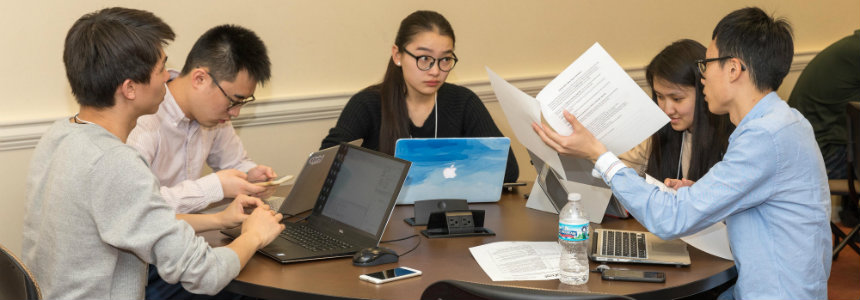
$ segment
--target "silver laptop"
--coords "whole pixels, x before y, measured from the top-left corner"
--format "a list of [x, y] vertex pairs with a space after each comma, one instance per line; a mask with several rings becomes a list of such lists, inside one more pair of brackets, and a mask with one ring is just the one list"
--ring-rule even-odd
[[[608, 262], [662, 264], [686, 266], [690, 265], [690, 258], [686, 243], [679, 239], [666, 241], [647, 231], [632, 231], [597, 228], [594, 231], [590, 240], [591, 246], [589, 256], [593, 261]], [[556, 211], [560, 211], [567, 202], [568, 191], [560, 181], [557, 173], [550, 168], [545, 166], [537, 167], [543, 163], [535, 163], [538, 173], [537, 183], [542, 187]], [[540, 159], [532, 156], [533, 162]]]
[[[324, 184], [303, 186], [299, 184], [308, 181], [304, 177], [315, 174], [301, 172], [291, 195], [310, 197], [315, 200], [312, 212], [304, 223], [285, 223], [287, 228], [270, 244], [258, 251], [280, 263], [287, 263], [350, 256], [360, 249], [377, 246], [393, 211], [396, 199], [411, 163], [378, 152], [347, 144], [340, 144], [333, 153], [327, 149], [316, 153], [322, 156], [312, 156], [308, 159], [310, 164], [312, 160], [321, 162], [333, 156], [330, 167], [325, 169], [325, 178], [317, 178]], [[229, 237], [236, 238], [241, 232], [241, 228], [220, 231]], [[286, 200], [281, 209], [290, 204]], [[306, 199], [287, 199], [302, 201]]]
[[396, 204], [412, 204], [416, 201], [442, 199], [466, 199], [469, 203], [480, 202], [497, 202], [501, 195], [510, 146], [510, 139], [505, 137], [484, 137], [480, 138], [440, 138], [418, 139], [399, 139], [395, 146], [395, 156], [412, 162], [408, 176]]
[[690, 258], [686, 243], [679, 239], [666, 241], [649, 232], [596, 228], [590, 240], [592, 248], [588, 255], [593, 261], [604, 262], [643, 263], [686, 266], [690, 265]]

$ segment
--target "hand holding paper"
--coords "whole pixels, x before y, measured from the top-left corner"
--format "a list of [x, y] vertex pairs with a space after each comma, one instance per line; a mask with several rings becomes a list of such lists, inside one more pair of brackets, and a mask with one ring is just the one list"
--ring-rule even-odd
[[532, 126], [535, 131], [541, 137], [542, 141], [559, 153], [565, 155], [595, 160], [602, 154], [607, 151], [606, 147], [599, 141], [572, 115], [564, 110], [564, 116], [571, 126], [573, 130], [569, 135], [563, 136], [544, 126], [533, 123]]
[[564, 116], [565, 111], [570, 112], [607, 150], [617, 154], [625, 152], [647, 138], [670, 120], [659, 108], [599, 44], [595, 43], [533, 98], [518, 89], [487, 68], [488, 74], [495, 93], [515, 134], [520, 142], [564, 178], [568, 179], [567, 170], [562, 167], [562, 159], [558, 157], [558, 152], [545, 144], [533, 130], [528, 130], [532, 123], [540, 123], [541, 115], [559, 136], [568, 136], [574, 131], [570, 122]]
[[573, 128], [563, 114], [565, 110], [570, 113], [602, 143], [613, 153], [620, 154], [634, 147], [669, 122], [668, 118], [653, 101], [626, 72], [599, 44], [595, 43], [537, 94], [536, 98], [540, 104], [544, 119], [555, 131], [564, 136], [572, 133]]

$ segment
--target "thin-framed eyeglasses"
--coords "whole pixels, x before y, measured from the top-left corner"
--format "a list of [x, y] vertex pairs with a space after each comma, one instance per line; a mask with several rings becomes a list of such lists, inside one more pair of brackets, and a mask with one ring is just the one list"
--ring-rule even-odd
[[242, 106], [251, 102], [255, 101], [254, 94], [248, 97], [240, 100], [235, 100], [226, 93], [224, 89], [220, 86], [219, 82], [209, 71], [205, 72], [210, 76], [215, 84], [226, 98], [229, 100], [230, 104], [227, 109], [228, 111], [237, 106]]
[[440, 71], [447, 72], [451, 71], [459, 60], [453, 52], [450, 54], [454, 57], [446, 57], [436, 58], [431, 56], [425, 55], [417, 56], [413, 54], [404, 48], [403, 51], [412, 57], [416, 59], [416, 64], [419, 70], [426, 71], [430, 70], [438, 60], [438, 67]]
[[[725, 56], [714, 58], [700, 59], [696, 60], [696, 61], [700, 75], [704, 76], [704, 74], [707, 68], [707, 65], [709, 62], [718, 61], [735, 58], [734, 56], [728, 55], [730, 56]], [[741, 65], [741, 69], [745, 71], [745, 65], [744, 67], [742, 63]]]

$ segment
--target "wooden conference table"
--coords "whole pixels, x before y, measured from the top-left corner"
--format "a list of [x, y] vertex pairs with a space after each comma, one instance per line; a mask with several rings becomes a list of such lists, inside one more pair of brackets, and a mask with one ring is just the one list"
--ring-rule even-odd
[[[642, 299], [668, 299], [692, 295], [721, 285], [738, 276], [733, 262], [713, 256], [688, 246], [692, 262], [690, 267], [624, 264], [610, 264], [614, 268], [664, 271], [667, 278], [665, 283], [651, 283], [603, 281], [597, 273], [592, 273], [587, 284], [578, 286], [562, 285], [558, 280], [493, 282], [475, 261], [468, 248], [498, 241], [557, 241], [557, 215], [524, 207], [527, 200], [521, 195], [531, 190], [529, 186], [511, 192], [505, 192], [498, 203], [470, 204], [470, 209], [486, 210], [485, 226], [497, 234], [492, 236], [428, 239], [419, 233], [425, 226], [410, 227], [402, 219], [413, 216], [413, 206], [396, 206], [382, 239], [389, 240], [418, 234], [422, 242], [416, 250], [400, 258], [399, 262], [369, 267], [353, 267], [351, 257], [283, 265], [260, 254], [255, 254], [235, 280], [228, 284], [226, 290], [245, 295], [263, 298], [323, 299], [359, 298], [364, 299], [419, 299], [426, 287], [440, 280], [450, 279], [497, 285], [568, 291], [616, 294], [622, 294]], [[397, 267], [405, 266], [424, 271], [421, 276], [378, 285], [359, 280], [359, 275]], [[635, 219], [622, 220], [606, 217], [601, 224], [591, 224], [596, 228], [609, 228], [633, 230], [645, 230]], [[409, 240], [380, 244], [401, 253], [411, 249], [418, 241], [416, 237]], [[213, 247], [228, 244], [230, 240], [217, 231], [202, 234]], [[591, 262], [592, 269], [598, 264]]]

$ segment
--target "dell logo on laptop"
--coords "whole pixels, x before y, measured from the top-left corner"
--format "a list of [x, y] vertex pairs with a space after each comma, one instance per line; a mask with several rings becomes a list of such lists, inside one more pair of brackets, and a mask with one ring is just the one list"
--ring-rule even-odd
[[308, 164], [311, 165], [315, 165], [321, 162], [323, 159], [325, 155], [322, 154], [311, 157], [308, 161]]

